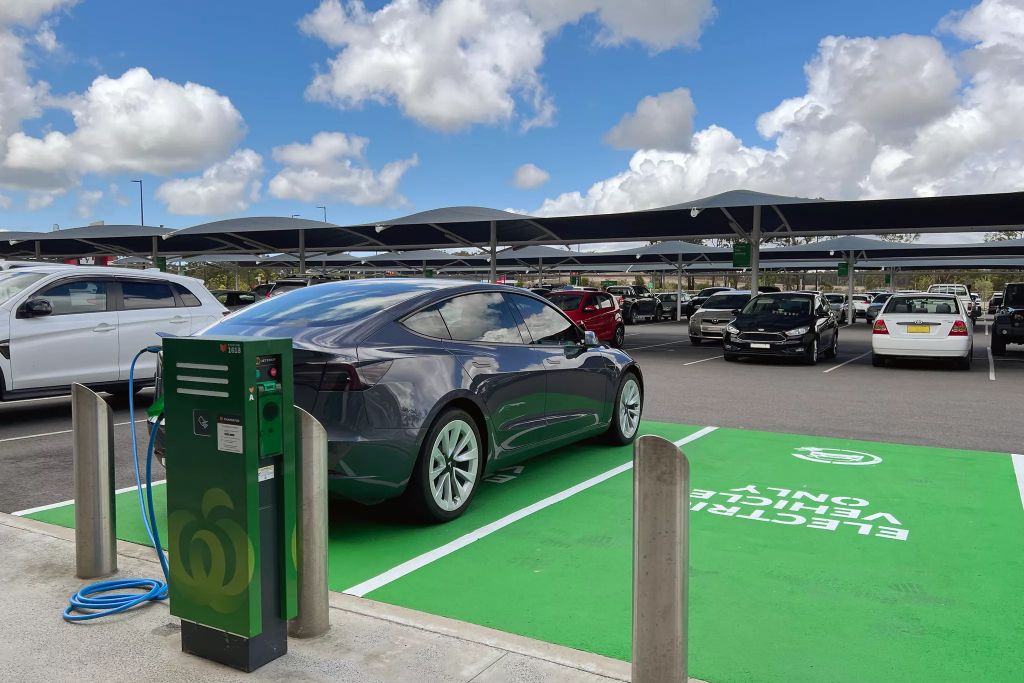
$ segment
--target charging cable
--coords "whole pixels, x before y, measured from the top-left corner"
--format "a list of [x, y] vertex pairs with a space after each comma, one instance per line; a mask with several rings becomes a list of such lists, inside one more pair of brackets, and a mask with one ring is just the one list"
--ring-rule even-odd
[[[152, 489], [152, 464], [161, 415], [156, 414], [147, 449], [145, 475], [146, 492], [144, 498], [140, 468], [134, 401], [134, 377], [136, 362], [146, 353], [160, 354], [160, 346], [149, 346], [139, 351], [132, 360], [129, 371], [129, 412], [131, 423], [131, 438], [134, 469], [140, 512], [144, 526], [160, 562], [164, 580], [146, 578], [109, 580], [87, 585], [70, 597], [68, 606], [63, 610], [63, 618], [70, 622], [87, 621], [123, 612], [145, 602], [164, 600], [168, 595], [168, 564], [160, 540], [154, 507]], [[144, 592], [111, 592], [126, 590]]]

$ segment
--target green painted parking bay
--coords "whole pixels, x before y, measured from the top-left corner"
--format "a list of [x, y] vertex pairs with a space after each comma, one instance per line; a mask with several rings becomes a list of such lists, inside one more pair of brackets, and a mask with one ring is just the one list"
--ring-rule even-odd
[[[682, 447], [692, 462], [690, 618], [690, 674], [711, 681], [1019, 680], [1019, 642], [1024, 629], [1024, 512], [1010, 455], [725, 429], [698, 433], [698, 427], [645, 422], [643, 431], [677, 440], [698, 437]], [[629, 659], [632, 532], [630, 450], [587, 443], [530, 461], [485, 483], [468, 514], [448, 525], [428, 526], [405, 525], [394, 511], [332, 505], [330, 588], [623, 659]], [[143, 543], [133, 491], [118, 496], [119, 536]], [[31, 517], [71, 526], [71, 506], [34, 513]]]

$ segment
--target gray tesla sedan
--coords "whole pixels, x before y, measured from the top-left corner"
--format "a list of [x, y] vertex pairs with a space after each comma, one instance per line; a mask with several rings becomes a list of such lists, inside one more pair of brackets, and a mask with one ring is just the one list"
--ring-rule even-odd
[[417, 513], [428, 520], [447, 521], [463, 513], [487, 473], [581, 439], [602, 435], [614, 444], [629, 444], [636, 436], [642, 411], [643, 381], [640, 369], [625, 352], [598, 344], [548, 301], [521, 288], [433, 279], [368, 279], [313, 285], [249, 306], [203, 330], [200, 334], [292, 337], [295, 351], [295, 401], [325, 425], [329, 441], [329, 483], [332, 494], [368, 504], [404, 495]]

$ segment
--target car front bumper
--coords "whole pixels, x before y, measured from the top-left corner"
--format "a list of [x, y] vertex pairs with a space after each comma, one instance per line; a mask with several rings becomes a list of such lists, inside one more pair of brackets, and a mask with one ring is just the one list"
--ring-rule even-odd
[[[727, 335], [723, 340], [723, 348], [725, 352], [741, 355], [777, 356], [786, 357], [802, 355], [810, 345], [812, 336], [808, 334], [800, 337], [788, 338], [782, 341], [749, 341], [737, 339], [732, 335]], [[762, 348], [765, 344], [769, 348]]]

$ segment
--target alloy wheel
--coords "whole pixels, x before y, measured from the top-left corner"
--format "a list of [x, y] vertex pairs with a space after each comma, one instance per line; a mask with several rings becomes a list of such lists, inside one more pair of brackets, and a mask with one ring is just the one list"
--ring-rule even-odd
[[479, 445], [472, 427], [465, 421], [456, 419], [446, 424], [439, 432], [431, 450], [428, 476], [430, 489], [433, 500], [443, 511], [451, 512], [459, 509], [468, 499], [476, 484], [479, 464]]
[[623, 385], [620, 395], [618, 410], [619, 410], [619, 423], [623, 436], [630, 438], [638, 431], [641, 409], [641, 393], [637, 380], [633, 377], [629, 377]]

